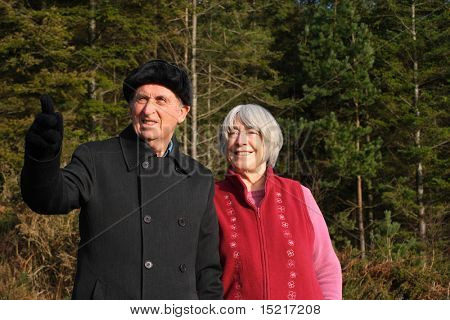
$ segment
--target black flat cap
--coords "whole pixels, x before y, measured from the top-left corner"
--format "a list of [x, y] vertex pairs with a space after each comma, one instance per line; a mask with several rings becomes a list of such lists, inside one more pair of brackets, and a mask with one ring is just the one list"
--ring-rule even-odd
[[141, 86], [147, 84], [159, 84], [169, 89], [182, 100], [183, 104], [191, 106], [192, 102], [192, 96], [191, 83], [187, 74], [184, 70], [174, 64], [169, 63], [163, 60], [151, 60], [132, 71], [125, 79], [123, 85], [123, 91], [125, 99], [129, 103], [133, 98], [136, 90]]

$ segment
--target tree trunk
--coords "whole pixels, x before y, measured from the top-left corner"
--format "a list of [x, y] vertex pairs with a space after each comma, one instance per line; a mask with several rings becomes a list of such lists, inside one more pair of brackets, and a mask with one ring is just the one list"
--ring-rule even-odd
[[[89, 32], [89, 44], [91, 48], [95, 48], [95, 41], [96, 25], [95, 16], [96, 4], [96, 0], [90, 0], [90, 12], [89, 29], [88, 34]], [[95, 96], [96, 82], [94, 74], [92, 74], [92, 76], [88, 86], [88, 94], [90, 99], [95, 99]]]
[[[364, 259], [366, 255], [365, 233], [364, 224], [364, 219], [363, 204], [362, 197], [363, 199], [362, 184], [362, 176], [357, 174], [357, 197], [358, 219], [359, 241], [360, 242], [361, 258]], [[360, 127], [359, 110], [359, 104], [355, 101], [356, 113], [356, 127], [358, 128]], [[360, 150], [360, 143], [359, 138], [357, 138], [356, 145], [356, 151], [359, 152]]]
[[[185, 21], [186, 35], [185, 39], [184, 58], [184, 64], [187, 68], [188, 64], [188, 60], [189, 40], [189, 10], [187, 6], [185, 9]], [[188, 152], [188, 118], [187, 116], [183, 124], [183, 150], [186, 155]]]
[[196, 60], [196, 54], [197, 26], [196, 3], [197, 0], [192, 0], [193, 7], [192, 18], [192, 53], [191, 62], [192, 84], [192, 90], [193, 96], [191, 110], [192, 124], [191, 129], [192, 133], [191, 137], [191, 157], [197, 160], [197, 83]]
[[[374, 239], [374, 220], [373, 207], [374, 203], [373, 202], [373, 189], [372, 180], [366, 177], [367, 195], [368, 218], [369, 222], [369, 246], [370, 250], [374, 250], [375, 246]], [[369, 112], [368, 108], [366, 108], [365, 113], [365, 123], [368, 127], [369, 125]], [[366, 141], [370, 146], [371, 141], [371, 137], [369, 132], [366, 136]]]
[[[424, 189], [423, 180], [423, 172], [422, 163], [419, 155], [419, 161], [417, 162], [416, 173], [416, 182], [417, 202], [419, 209], [418, 215], [419, 217], [419, 233], [422, 239], [425, 240], [426, 234], [425, 209], [423, 201], [423, 193]], [[419, 99], [418, 67], [417, 51], [416, 46], [416, 34], [415, 11], [415, 1], [412, 1], [411, 9], [412, 27], [411, 29], [412, 31], [414, 49], [413, 54], [413, 72], [414, 90], [413, 107], [417, 117], [420, 118], [420, 110], [418, 105]], [[421, 149], [421, 142], [420, 138], [421, 132], [418, 128], [415, 133], [415, 143], [417, 148]]]
[[[357, 174], [357, 199], [358, 219], [359, 241], [361, 254], [361, 258], [364, 259], [366, 256], [366, 248], [365, 237], [364, 220], [363, 201], [362, 180], [362, 176]], [[355, 100], [354, 102], [355, 106], [356, 122], [356, 128], [360, 128], [359, 102]], [[360, 141], [358, 136], [356, 143], [356, 151], [359, 152], [360, 150]], [[355, 43], [355, 36], [352, 32], [352, 43]], [[354, 61], [355, 65], [357, 63], [355, 59]]]
[[370, 189], [368, 189], [368, 202], [369, 210], [368, 212], [370, 229], [369, 230], [370, 250], [374, 250], [375, 248], [375, 244], [374, 227], [374, 223], [373, 204], [373, 191]]
[[[89, 39], [89, 44], [91, 48], [95, 48], [96, 25], [95, 17], [96, 5], [96, 0], [90, 0], [90, 16], [88, 33]], [[94, 100], [95, 98], [96, 83], [95, 74], [95, 70], [92, 70], [91, 79], [89, 80], [87, 94], [88, 92], [88, 98]], [[95, 123], [94, 115], [90, 115], [89, 124], [89, 129], [91, 133], [94, 131]]]
[[[211, 95], [212, 75], [212, 67], [210, 62], [208, 65], [208, 90], [207, 101], [207, 105], [208, 115], [211, 110]], [[207, 145], [207, 156], [208, 168], [212, 168], [212, 147], [210, 142], [208, 142]], [[211, 137], [211, 124], [209, 120], [207, 125], [208, 127], [207, 138]]]
[[[114, 131], [116, 134], [119, 130], [119, 124], [118, 117], [116, 114], [114, 121]], [[117, 105], [117, 101], [118, 99], [117, 94], [117, 90], [114, 90], [114, 94], [113, 99], [114, 105]], [[116, 83], [116, 68], [114, 65], [113, 70], [113, 80], [114, 86]]]

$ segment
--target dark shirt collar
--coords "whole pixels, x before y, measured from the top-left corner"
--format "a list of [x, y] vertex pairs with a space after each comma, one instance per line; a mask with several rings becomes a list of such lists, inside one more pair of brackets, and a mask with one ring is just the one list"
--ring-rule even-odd
[[[131, 124], [119, 134], [120, 142], [124, 158], [129, 172], [134, 169], [147, 158], [156, 156], [155, 152], [149, 147], [147, 143], [139, 138], [135, 132]], [[190, 171], [189, 164], [185, 155], [180, 152], [178, 143], [174, 135], [170, 141], [167, 149], [163, 156], [173, 159], [178, 167], [180, 168], [186, 173]]]
[[169, 144], [164, 154], [163, 153], [163, 157], [167, 157], [169, 153], [173, 150], [173, 146], [174, 144], [172, 140], [171, 141], [170, 139]]

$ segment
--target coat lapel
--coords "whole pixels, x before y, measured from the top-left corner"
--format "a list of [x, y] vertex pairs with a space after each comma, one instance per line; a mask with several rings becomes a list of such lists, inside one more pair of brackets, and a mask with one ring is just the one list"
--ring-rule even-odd
[[[122, 152], [128, 171], [134, 170], [147, 159], [154, 157], [154, 152], [148, 145], [137, 136], [131, 124], [128, 127], [121, 132], [119, 136]], [[175, 170], [180, 174], [190, 175], [197, 169], [198, 165], [189, 157], [180, 152], [179, 148], [179, 144], [174, 134], [172, 138], [173, 147], [171, 152], [166, 157], [173, 159], [175, 163]]]

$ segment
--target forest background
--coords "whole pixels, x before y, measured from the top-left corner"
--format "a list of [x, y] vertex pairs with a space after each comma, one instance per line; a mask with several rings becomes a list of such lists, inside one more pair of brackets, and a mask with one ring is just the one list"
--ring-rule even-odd
[[257, 0], [247, 1], [215, 0], [179, 1], [145, 0], [27, 1], [0, 0], [0, 299], [65, 299], [70, 297], [73, 280], [78, 237], [77, 211], [65, 216], [42, 216], [32, 213], [21, 200], [19, 176], [23, 161], [24, 136], [40, 107], [39, 95], [48, 92], [54, 99], [56, 108], [63, 113], [65, 129], [62, 164], [67, 164], [75, 147], [86, 141], [104, 139], [118, 134], [129, 122], [125, 101], [121, 93], [122, 81], [129, 71], [149, 59], [159, 58], [175, 62], [189, 71], [193, 84], [194, 100], [189, 117], [176, 133], [183, 150], [211, 169], [220, 180], [227, 166], [217, 150], [217, 131], [226, 113], [237, 104], [256, 103], [268, 108], [281, 124], [285, 140], [276, 168], [281, 175], [298, 180], [311, 189], [325, 216], [343, 271], [344, 299], [449, 299], [449, 122], [449, 2], [442, 0], [403, 1], [383, 0], [376, 1], [340, 0], [331, 1]]

